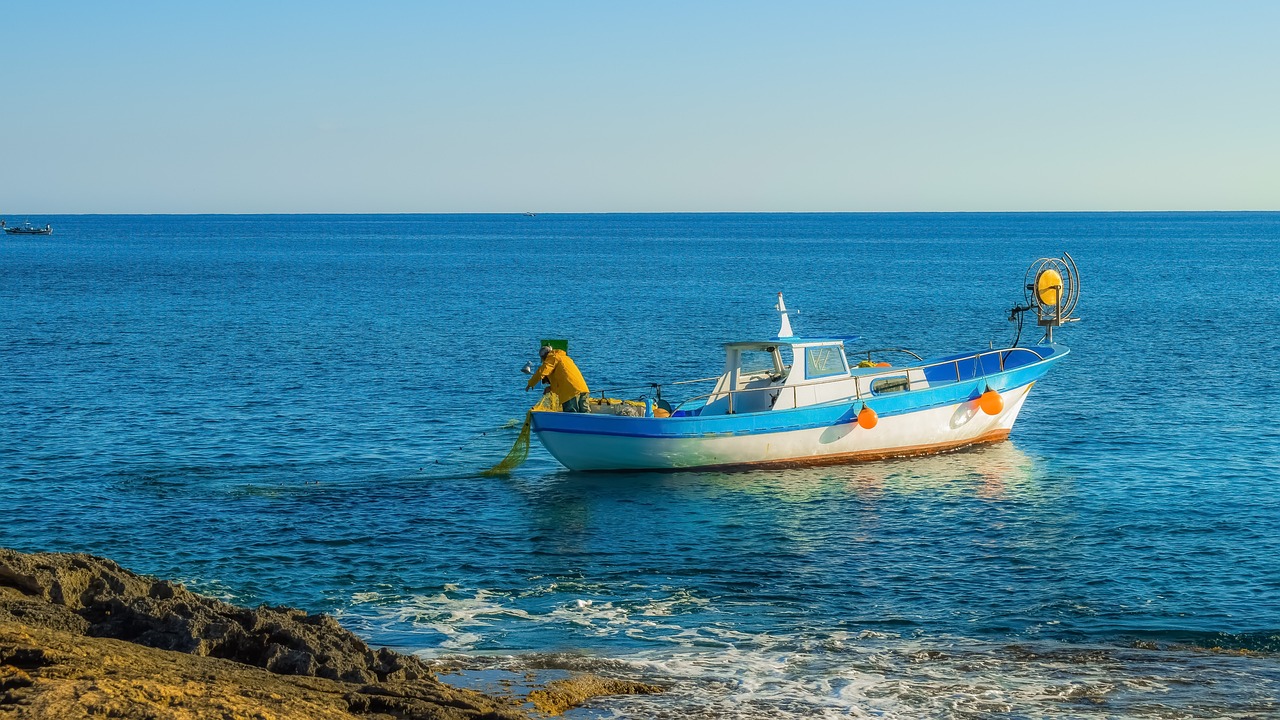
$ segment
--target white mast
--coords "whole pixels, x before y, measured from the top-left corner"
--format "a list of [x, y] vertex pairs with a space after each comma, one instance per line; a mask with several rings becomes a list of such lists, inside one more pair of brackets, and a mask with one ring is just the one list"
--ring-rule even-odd
[[783, 298], [783, 294], [779, 291], [776, 309], [781, 314], [781, 325], [778, 334], [778, 338], [787, 338], [794, 336], [789, 320], [789, 315]]

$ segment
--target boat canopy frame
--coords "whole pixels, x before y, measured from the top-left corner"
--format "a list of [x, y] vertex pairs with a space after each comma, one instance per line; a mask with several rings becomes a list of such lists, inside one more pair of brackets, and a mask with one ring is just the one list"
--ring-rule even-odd
[[[882, 377], [905, 378], [905, 386], [899, 392], [910, 392], [984, 377], [989, 374], [985, 358], [996, 358], [994, 372], [1005, 372], [1008, 357], [1016, 352], [1027, 352], [1035, 359], [1015, 367], [1021, 367], [1046, 360], [1047, 356], [1030, 347], [1009, 347], [944, 358], [927, 364], [882, 368], [867, 368], [863, 371], [830, 377], [807, 382], [758, 388], [716, 390], [684, 400], [673, 407], [673, 414], [682, 410], [691, 403], [728, 395], [727, 414], [736, 414], [733, 409], [735, 396], [763, 392], [781, 392], [790, 387], [794, 408], [798, 389], [845, 381], [854, 378], [874, 381]], [[854, 402], [875, 396], [874, 391], [863, 394], [860, 383], [854, 383], [854, 394], [820, 403], [827, 404]], [[912, 387], [920, 381], [911, 377], [911, 370], [920, 371], [928, 384], [924, 387]], [[695, 381], [684, 381], [680, 384], [723, 380], [725, 375]], [[949, 372], [944, 376], [935, 370], [950, 366], [954, 371], [954, 380]], [[759, 343], [728, 343], [726, 347], [730, 345], [755, 345]], [[964, 372], [972, 368], [972, 373], [966, 377]], [[928, 379], [931, 373], [935, 379]]]

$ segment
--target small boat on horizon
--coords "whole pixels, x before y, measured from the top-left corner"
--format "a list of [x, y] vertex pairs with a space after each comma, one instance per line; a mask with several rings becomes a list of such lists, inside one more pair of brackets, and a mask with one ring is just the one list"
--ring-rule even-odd
[[0, 220], [0, 229], [3, 229], [5, 233], [16, 235], [52, 235], [53, 231], [51, 225], [47, 224], [43, 227], [33, 226], [29, 221], [20, 226], [8, 226], [5, 220]]
[[[866, 361], [851, 363], [845, 350], [846, 337], [802, 337], [794, 334], [781, 292], [776, 303], [782, 322], [777, 337], [725, 343], [725, 371], [719, 376], [665, 385], [713, 383], [710, 391], [671, 405], [662, 395], [663, 385], [654, 383], [652, 396], [638, 403], [593, 397], [585, 413], [548, 411], [546, 402], [530, 413], [531, 428], [548, 451], [565, 467], [577, 471], [722, 469], [826, 465], [943, 452], [1006, 439], [1033, 385], [1070, 351], [1052, 340], [1054, 328], [1077, 319], [1071, 316], [1078, 298], [1078, 271], [1069, 253], [1060, 258], [1042, 258], [1027, 271], [1024, 305], [1014, 305], [1009, 318], [1018, 322], [1018, 336], [1010, 347], [963, 352], [926, 360], [908, 351], [913, 360], [903, 365], [872, 362], [870, 350]], [[1046, 335], [1035, 346], [1019, 347], [1023, 314], [1033, 310]]]

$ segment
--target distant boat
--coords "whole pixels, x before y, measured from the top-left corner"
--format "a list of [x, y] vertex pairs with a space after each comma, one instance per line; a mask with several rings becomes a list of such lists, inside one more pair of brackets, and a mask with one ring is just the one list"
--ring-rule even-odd
[[530, 217], [536, 217], [537, 214], [535, 212], [527, 211], [523, 215]]
[[14, 227], [8, 227], [5, 221], [0, 220], [0, 226], [7, 234], [24, 235], [51, 235], [53, 232], [51, 225], [47, 224], [43, 227], [32, 226], [30, 222], [25, 222], [22, 226]]

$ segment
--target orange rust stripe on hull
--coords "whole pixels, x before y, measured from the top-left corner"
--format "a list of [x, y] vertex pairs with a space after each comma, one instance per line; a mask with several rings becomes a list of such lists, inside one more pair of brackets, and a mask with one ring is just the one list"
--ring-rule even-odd
[[730, 470], [787, 469], [836, 465], [943, 453], [981, 444], [997, 443], [1006, 440], [1010, 434], [1010, 429], [996, 429], [968, 440], [909, 446], [887, 449], [862, 451], [810, 457], [678, 468], [655, 468], [654, 470], [675, 472], [713, 470], [722, 471]]

